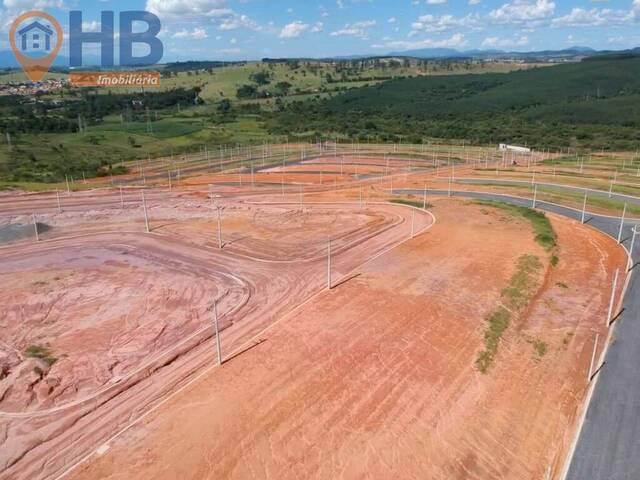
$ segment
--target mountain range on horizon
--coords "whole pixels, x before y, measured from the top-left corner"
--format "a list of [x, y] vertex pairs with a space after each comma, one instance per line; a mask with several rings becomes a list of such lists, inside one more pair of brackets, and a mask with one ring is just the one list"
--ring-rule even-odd
[[[290, 59], [307, 60], [354, 60], [370, 58], [383, 58], [396, 57], [415, 58], [427, 60], [446, 59], [460, 59], [464, 58], [481, 59], [537, 61], [577, 61], [583, 58], [599, 55], [616, 54], [640, 54], [640, 47], [624, 50], [597, 50], [584, 46], [574, 46], [559, 50], [527, 51], [510, 51], [495, 49], [482, 49], [460, 50], [449, 48], [431, 48], [395, 51], [377, 55], [372, 54], [350, 55], [320, 58], [312, 57], [294, 57]], [[0, 69], [13, 69], [21, 67], [11, 50], [2, 50], [0, 54]], [[68, 67], [68, 56], [60, 55], [53, 61], [53, 67], [62, 68]], [[85, 56], [86, 68], [99, 66], [100, 61], [99, 56]], [[203, 58], [198, 60], [192, 59], [188, 60], [166, 59], [161, 64], [165, 64], [189, 61], [205, 61]], [[245, 59], [238, 59], [234, 61], [248, 61]], [[206, 61], [212, 61], [216, 59], [207, 59]], [[248, 60], [254, 61], [259, 59]]]

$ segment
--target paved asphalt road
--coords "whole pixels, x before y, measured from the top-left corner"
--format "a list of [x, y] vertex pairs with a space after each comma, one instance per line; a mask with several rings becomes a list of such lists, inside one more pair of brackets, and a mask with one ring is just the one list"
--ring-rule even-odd
[[[604, 191], [588, 188], [586, 189], [582, 187], [562, 185], [556, 183], [544, 182], [535, 182], [540, 187], [547, 187], [553, 189], [565, 190], [580, 194], [584, 194], [586, 190], [590, 198], [596, 197], [603, 199], [611, 199], [636, 205], [640, 205], [640, 198], [620, 193], [614, 191], [610, 194]], [[530, 181], [514, 180], [507, 180], [492, 178], [483, 179], [473, 178], [459, 178], [454, 181], [460, 184], [478, 185], [487, 184], [487, 183], [506, 186], [511, 185], [523, 187], [533, 187]]]
[[[569, 469], [566, 480], [640, 480], [640, 282], [637, 275], [632, 275], [623, 305], [623, 311], [616, 322], [615, 342], [610, 346], [593, 395], [587, 413]], [[532, 206], [531, 200], [497, 194], [454, 191], [451, 196], [489, 200], [496, 200], [524, 206]], [[587, 214], [585, 222], [617, 239], [620, 226], [620, 219]], [[538, 202], [537, 208], [579, 220], [582, 212], [544, 202]], [[638, 222], [625, 222], [623, 233], [623, 244], [630, 249], [633, 226]], [[393, 190], [397, 194], [412, 194], [422, 198], [423, 190]], [[633, 253], [634, 263], [640, 258], [640, 235], [638, 235]], [[428, 190], [426, 195], [448, 195], [446, 190]]]

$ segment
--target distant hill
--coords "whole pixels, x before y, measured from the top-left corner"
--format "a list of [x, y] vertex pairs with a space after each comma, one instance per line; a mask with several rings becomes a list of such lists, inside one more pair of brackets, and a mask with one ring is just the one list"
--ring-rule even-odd
[[449, 48], [430, 48], [428, 49], [424, 49], [410, 50], [398, 52], [391, 52], [387, 55], [392, 56], [406, 56], [418, 58], [452, 58], [466, 56], [464, 52]]
[[[20, 66], [19, 62], [17, 61], [13, 52], [9, 50], [0, 51], [0, 69], [15, 68], [19, 68]], [[66, 56], [58, 55], [54, 61], [53, 65], [57, 67], [68, 67], [69, 63], [69, 58]]]
[[502, 74], [483, 74], [417, 77], [393, 80], [373, 86], [352, 90], [324, 101], [295, 104], [280, 115], [275, 115], [270, 128], [276, 132], [286, 131], [349, 132], [366, 136], [391, 133], [418, 141], [424, 137], [465, 139], [482, 143], [497, 143], [503, 141], [526, 143], [540, 148], [578, 144], [598, 148], [637, 148], [640, 144], [640, 56], [630, 53], [595, 56], [583, 61]]
[[[16, 59], [14, 53], [10, 50], [0, 51], [0, 69], [7, 69], [20, 68], [20, 65]], [[84, 68], [97, 68], [101, 62], [101, 58], [99, 55], [95, 55], [84, 53], [83, 58]], [[69, 68], [69, 56], [59, 54], [55, 59], [53, 63], [53, 67], [64, 68]]]
[[442, 48], [410, 50], [388, 53], [392, 56], [405, 56], [423, 59], [455, 58], [496, 59], [529, 60], [534, 60], [547, 61], [557, 59], [580, 59], [589, 56], [597, 55], [599, 52], [589, 47], [574, 46], [567, 49], [524, 52], [505, 51], [493, 49], [485, 50], [473, 50], [461, 51], [453, 49]]

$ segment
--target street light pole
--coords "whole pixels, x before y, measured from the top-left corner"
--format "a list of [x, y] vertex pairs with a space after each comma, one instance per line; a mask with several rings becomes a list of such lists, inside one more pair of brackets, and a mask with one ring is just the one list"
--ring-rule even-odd
[[213, 300], [214, 316], [214, 325], [216, 341], [217, 355], [218, 366], [222, 366], [222, 360], [221, 345], [219, 328], [218, 319], [217, 304], [217, 300], [215, 299]]

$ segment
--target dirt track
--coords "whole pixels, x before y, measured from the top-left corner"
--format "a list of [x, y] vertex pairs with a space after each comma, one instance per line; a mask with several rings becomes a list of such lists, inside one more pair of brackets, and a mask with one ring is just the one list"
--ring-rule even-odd
[[[354, 174], [386, 172], [384, 158], [358, 158], [338, 176], [341, 165], [316, 158], [275, 173], [244, 174], [241, 187], [236, 175], [207, 175], [182, 181], [179, 187], [146, 191], [152, 234], [145, 234], [140, 192], [124, 189], [123, 206], [118, 189], [63, 195], [63, 212], [58, 214], [56, 195], [5, 196], [0, 203], [10, 221], [29, 225], [31, 212], [52, 229], [42, 232], [38, 245], [29, 237], [0, 249], [0, 281], [9, 287], [0, 292], [0, 364], [10, 373], [0, 380], [0, 479], [53, 479], [87, 455], [94, 455], [72, 472], [71, 478], [349, 478], [540, 479], [549, 465], [554, 472], [572, 435], [576, 411], [582, 400], [593, 335], [602, 330], [613, 267], [623, 264], [623, 254], [607, 238], [558, 218], [553, 220], [560, 237], [560, 265], [551, 270], [547, 254], [533, 240], [528, 223], [457, 202], [436, 200], [436, 227], [408, 243], [412, 213], [408, 207], [375, 202], [388, 199], [389, 177], [360, 180]], [[538, 255], [545, 263], [545, 280], [530, 308], [515, 321], [503, 339], [496, 365], [486, 376], [479, 373], [474, 364], [483, 343], [486, 315], [494, 309], [520, 255]], [[209, 370], [215, 363], [211, 299], [219, 298], [224, 357], [233, 357], [220, 369]], [[390, 161], [397, 186], [434, 179], [429, 172], [410, 173], [406, 160]], [[51, 367], [25, 355], [27, 346], [45, 346], [57, 360]], [[325, 294], [327, 237], [332, 237], [332, 279], [337, 288]], [[217, 249], [216, 206], [222, 207], [223, 251]], [[431, 215], [416, 212], [416, 232], [431, 225]], [[532, 344], [537, 341], [548, 346], [545, 355], [537, 357]], [[124, 433], [108, 445], [100, 444], [124, 429]], [[287, 181], [285, 196], [277, 183]], [[142, 423], [135, 421], [153, 410]]]
[[[599, 287], [610, 280], [614, 267], [624, 263], [624, 255], [604, 236], [554, 217], [554, 224], [559, 234], [561, 262], [556, 269], [549, 266], [547, 254], [532, 239], [528, 223], [449, 201], [436, 203], [437, 224], [430, 231], [361, 268], [361, 275], [331, 292], [324, 293], [275, 327], [263, 343], [201, 379], [109, 445], [111, 449], [76, 470], [70, 478], [329, 478], [540, 479], [562, 456], [575, 423], [575, 408], [584, 394], [593, 333], [603, 330], [608, 297]], [[545, 258], [545, 281], [525, 315], [517, 319], [507, 333], [494, 367], [487, 375], [479, 374], [473, 365], [482, 343], [485, 316], [496, 304], [501, 291], [513, 273], [516, 260], [525, 253]], [[537, 356], [530, 340], [543, 339], [549, 347], [544, 357]]]
[[[409, 237], [410, 227], [408, 208], [391, 205], [368, 206], [332, 204], [304, 205], [228, 204], [224, 210], [225, 248], [220, 252], [215, 246], [215, 225], [206, 200], [191, 199], [149, 204], [155, 232], [148, 236], [140, 232], [139, 212], [86, 211], [80, 215], [43, 216], [55, 228], [43, 234], [43, 243], [22, 242], [0, 249], [3, 284], [10, 287], [2, 291], [3, 344], [8, 346], [2, 360], [10, 374], [1, 381], [0, 424], [3, 434], [1, 478], [48, 478], [62, 472], [67, 464], [96, 448], [98, 441], [109, 436], [208, 365], [214, 364], [211, 299], [219, 298], [224, 356], [228, 355], [326, 285], [326, 238], [334, 238], [332, 275], [336, 281], [363, 262]], [[45, 346], [57, 360], [50, 368], [37, 359], [25, 357], [24, 352], [29, 345]], [[430, 224], [430, 216], [419, 214], [415, 227], [419, 230]]]

